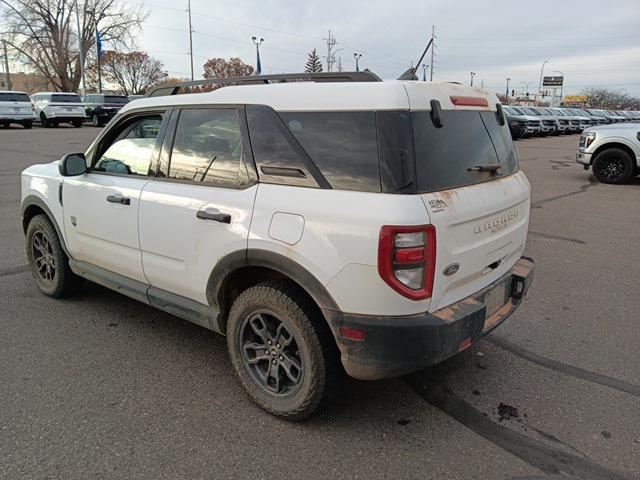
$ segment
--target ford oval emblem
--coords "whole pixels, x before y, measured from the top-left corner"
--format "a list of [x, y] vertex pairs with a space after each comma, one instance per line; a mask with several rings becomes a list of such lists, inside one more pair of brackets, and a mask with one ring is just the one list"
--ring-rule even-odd
[[456, 273], [459, 269], [460, 265], [458, 263], [454, 263], [449, 265], [444, 269], [443, 274], [446, 276], [450, 276]]

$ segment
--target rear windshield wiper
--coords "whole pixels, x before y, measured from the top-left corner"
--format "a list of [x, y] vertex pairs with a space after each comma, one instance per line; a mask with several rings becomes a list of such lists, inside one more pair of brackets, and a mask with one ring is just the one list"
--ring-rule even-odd
[[467, 171], [488, 172], [492, 172], [495, 173], [503, 167], [500, 163], [492, 163], [494, 164], [490, 164], [478, 165], [467, 168]]

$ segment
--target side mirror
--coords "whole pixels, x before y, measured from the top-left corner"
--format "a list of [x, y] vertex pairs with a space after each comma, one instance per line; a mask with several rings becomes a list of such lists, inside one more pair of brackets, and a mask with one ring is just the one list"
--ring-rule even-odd
[[74, 154], [67, 154], [60, 160], [59, 165], [59, 171], [62, 176], [77, 176], [86, 173], [87, 170], [85, 154], [81, 153], [76, 153]]

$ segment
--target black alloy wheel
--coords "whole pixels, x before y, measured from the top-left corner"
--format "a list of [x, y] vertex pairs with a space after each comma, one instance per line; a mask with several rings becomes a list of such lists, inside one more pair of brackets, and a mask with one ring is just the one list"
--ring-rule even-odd
[[44, 231], [37, 231], [32, 237], [31, 248], [31, 252], [35, 269], [35, 273], [39, 276], [42, 281], [48, 284], [52, 284], [55, 280], [58, 267], [51, 243], [51, 242]]
[[624, 182], [630, 178], [633, 174], [634, 166], [629, 155], [623, 150], [615, 148], [611, 148], [598, 154], [594, 160], [592, 168], [594, 175], [599, 182], [610, 184], [619, 184]]
[[273, 312], [266, 310], [259, 310], [246, 317], [239, 331], [239, 336], [238, 340], [244, 366], [255, 384], [259, 386], [263, 391], [276, 396], [285, 396], [294, 393], [300, 388], [304, 375], [304, 363], [296, 340], [286, 324]]

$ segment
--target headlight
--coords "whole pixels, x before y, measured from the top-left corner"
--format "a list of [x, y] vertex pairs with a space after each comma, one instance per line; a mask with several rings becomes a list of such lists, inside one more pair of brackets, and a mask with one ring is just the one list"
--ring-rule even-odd
[[582, 133], [580, 140], [580, 147], [588, 148], [595, 140], [596, 138], [596, 133], [594, 132], [588, 132], [583, 134]]

